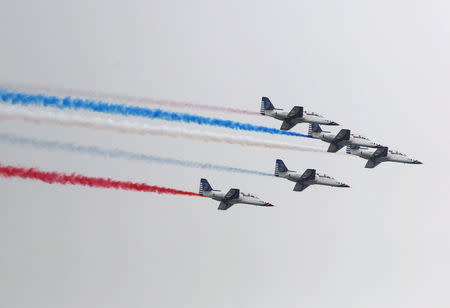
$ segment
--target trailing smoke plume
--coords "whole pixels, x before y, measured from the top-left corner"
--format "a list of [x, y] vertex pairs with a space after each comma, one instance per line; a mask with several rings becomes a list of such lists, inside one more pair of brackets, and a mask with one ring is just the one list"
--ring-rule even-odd
[[11, 178], [16, 177], [24, 179], [31, 179], [41, 181], [49, 184], [78, 185], [93, 187], [115, 189], [130, 190], [144, 192], [149, 192], [161, 194], [183, 195], [192, 196], [200, 196], [199, 194], [192, 192], [185, 191], [163, 187], [148, 185], [144, 183], [137, 183], [125, 181], [119, 181], [106, 178], [90, 177], [73, 173], [69, 174], [54, 172], [41, 171], [41, 170], [34, 168], [24, 168], [0, 164], [0, 176], [6, 178]]
[[188, 129], [159, 126], [151, 126], [144, 123], [130, 122], [108, 118], [79, 116], [70, 114], [54, 112], [31, 110], [14, 107], [0, 108], [0, 119], [7, 120], [19, 120], [73, 127], [79, 127], [103, 130], [110, 130], [118, 132], [125, 133], [144, 135], [165, 136], [175, 138], [183, 138], [207, 142], [215, 142], [233, 144], [237, 144], [245, 146], [260, 147], [274, 149], [327, 153], [325, 150], [311, 147], [294, 144], [268, 141], [245, 136], [236, 136], [225, 134], [188, 130]]
[[4, 90], [0, 90], [0, 103], [27, 106], [51, 107], [52, 108], [89, 111], [106, 114], [145, 118], [146, 119], [154, 119], [175, 122], [180, 122], [211, 126], [222, 127], [231, 129], [257, 132], [271, 134], [284, 135], [310, 138], [310, 136], [290, 131], [283, 131], [278, 129], [233, 121], [201, 116], [193, 114], [173, 112], [160, 109], [151, 109], [143, 107], [120, 104], [114, 104], [105, 102], [68, 97], [64, 98], [53, 96], [29, 94]]
[[238, 173], [259, 175], [264, 176], [273, 176], [273, 174], [254, 170], [207, 163], [175, 159], [164, 157], [136, 153], [114, 149], [106, 149], [95, 146], [88, 146], [78, 145], [71, 143], [63, 143], [55, 141], [42, 140], [17, 136], [10, 134], [6, 134], [0, 133], [0, 142], [18, 145], [32, 146], [38, 148], [50, 150], [58, 150], [76, 153], [81, 153], [108, 158], [116, 158], [162, 164], [168, 164], [193, 168], [210, 169], [214, 170]]
[[214, 111], [239, 114], [250, 115], [259, 115], [259, 112], [235, 108], [217, 106], [170, 100], [149, 98], [149, 97], [136, 96], [120, 94], [115, 94], [97, 91], [81, 90], [66, 88], [60, 88], [37, 85], [35, 85], [0, 83], [0, 88], [13, 89], [16, 91], [26, 91], [41, 92], [54, 95], [63, 96], [73, 96], [93, 99], [93, 98], [97, 99], [113, 101], [129, 104], [132, 103], [137, 104], [154, 105], [179, 108]]

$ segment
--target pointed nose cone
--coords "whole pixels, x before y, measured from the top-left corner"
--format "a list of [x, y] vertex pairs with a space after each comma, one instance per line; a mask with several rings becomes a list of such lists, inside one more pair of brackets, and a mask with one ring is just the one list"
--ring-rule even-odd
[[423, 162], [416, 160], [412, 163], [415, 164], [423, 164]]
[[333, 121], [328, 124], [334, 126], [339, 126], [340, 124], [336, 122]]
[[340, 187], [346, 188], [350, 188], [350, 186], [346, 184], [342, 184]]
[[376, 148], [384, 148], [386, 147], [380, 144], [376, 144]]
[[265, 205], [270, 207], [274, 207], [274, 205], [270, 203], [266, 203]]

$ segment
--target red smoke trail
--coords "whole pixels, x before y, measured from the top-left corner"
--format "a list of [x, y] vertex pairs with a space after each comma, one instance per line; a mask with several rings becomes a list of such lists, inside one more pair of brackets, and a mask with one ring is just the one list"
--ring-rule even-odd
[[67, 174], [56, 172], [47, 172], [39, 170], [35, 168], [25, 168], [10, 166], [5, 166], [0, 164], [0, 176], [7, 178], [13, 177], [17, 177], [25, 179], [33, 179], [52, 184], [63, 184], [80, 185], [92, 187], [108, 188], [149, 192], [161, 194], [169, 194], [193, 196], [202, 196], [196, 193], [167, 188], [164, 187], [152, 186], [142, 183], [137, 183], [113, 180], [108, 178], [99, 178], [91, 177], [75, 174]]

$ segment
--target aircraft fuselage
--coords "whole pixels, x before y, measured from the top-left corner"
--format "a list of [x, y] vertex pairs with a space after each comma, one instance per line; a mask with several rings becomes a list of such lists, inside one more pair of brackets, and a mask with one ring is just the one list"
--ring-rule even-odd
[[[239, 198], [227, 201], [227, 203], [235, 204], [239, 203], [248, 204], [259, 206], [267, 206], [270, 204], [254, 196], [240, 192]], [[227, 192], [217, 191], [206, 191], [202, 194], [206, 197], [208, 197], [218, 201], [223, 201], [225, 197], [226, 193]]]
[[[295, 118], [290, 120], [290, 122], [298, 124], [299, 123], [315, 123], [325, 125], [334, 125], [335, 122], [324, 118], [317, 115], [312, 115], [305, 112], [304, 112], [302, 117], [297, 117]], [[264, 115], [272, 117], [276, 119], [284, 121], [284, 120], [288, 118], [289, 111], [281, 110], [264, 110]]]
[[385, 162], [389, 161], [394, 162], [410, 164], [420, 164], [422, 163], [417, 160], [409, 157], [405, 155], [397, 154], [390, 151], [388, 151], [387, 155], [382, 157], [372, 158], [372, 156], [374, 152], [374, 150], [364, 149], [358, 149], [356, 150], [352, 150], [351, 149], [350, 154], [358, 156], [367, 160], [372, 160], [376, 162]]
[[[344, 146], [349, 145], [354, 145], [366, 147], [376, 148], [380, 147], [380, 144], [375, 143], [367, 139], [359, 137], [352, 135], [351, 134], [349, 140], [343, 140], [338, 142], [339, 144]], [[333, 141], [336, 136], [336, 134], [326, 132], [322, 132], [318, 133], [313, 131], [312, 136], [312, 137], [320, 139], [325, 142], [329, 143], [333, 142]]]
[[[321, 185], [339, 187], [347, 187], [349, 186], [345, 184], [327, 176], [316, 173], [315, 179], [311, 180], [303, 181], [304, 184], [309, 185]], [[301, 176], [303, 175], [294, 171], [288, 171], [286, 172], [279, 172], [279, 177], [285, 178], [293, 182], [297, 182], [301, 181]]]

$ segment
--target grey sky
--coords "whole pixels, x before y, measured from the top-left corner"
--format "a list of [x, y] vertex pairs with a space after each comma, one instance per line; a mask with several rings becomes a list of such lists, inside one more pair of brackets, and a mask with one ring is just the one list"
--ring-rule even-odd
[[[215, 188], [239, 187], [275, 204], [275, 208], [263, 209], [242, 205], [221, 213], [213, 200], [46, 184], [16, 179], [0, 179], [0, 304], [6, 307], [418, 307], [446, 307], [450, 306], [449, 171], [449, 138], [444, 124], [448, 121], [450, 90], [450, 3], [444, 1], [122, 1], [0, 1], [0, 82], [35, 84], [178, 100], [259, 111], [259, 98], [264, 95], [281, 107], [300, 105], [323, 114], [353, 130], [424, 161], [421, 166], [384, 163], [372, 170], [363, 169], [364, 160], [340, 155], [265, 150], [228, 145], [119, 134], [86, 129], [36, 125], [19, 122], [0, 122], [0, 131], [27, 136], [94, 145], [189, 160], [200, 160], [271, 172], [276, 158], [282, 158], [291, 169], [317, 168], [351, 185], [351, 189], [312, 187], [299, 194], [292, 191], [293, 183], [281, 179], [101, 158], [0, 144], [3, 163], [116, 178], [197, 191], [200, 177], [207, 177]], [[194, 112], [275, 127], [280, 124], [269, 118]], [[244, 133], [260, 138], [326, 147], [317, 141]], [[294, 131], [305, 132], [308, 126], [299, 124]]]

